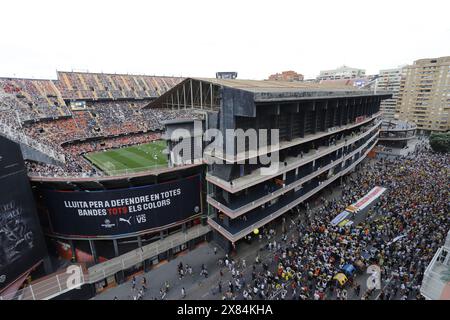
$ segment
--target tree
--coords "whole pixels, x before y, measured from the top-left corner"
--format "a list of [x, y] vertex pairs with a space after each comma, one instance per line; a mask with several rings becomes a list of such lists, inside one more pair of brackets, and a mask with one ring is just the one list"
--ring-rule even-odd
[[450, 152], [450, 132], [446, 132], [444, 133], [432, 133], [429, 139], [429, 142], [432, 149], [436, 152], [446, 153]]

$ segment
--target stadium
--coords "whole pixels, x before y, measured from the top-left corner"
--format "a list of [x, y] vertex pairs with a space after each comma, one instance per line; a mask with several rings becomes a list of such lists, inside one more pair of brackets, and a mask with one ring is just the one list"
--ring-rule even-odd
[[[183, 108], [175, 109], [161, 108], [144, 109], [146, 105], [181, 81], [181, 78], [130, 75], [57, 72], [57, 80], [41, 80], [0, 78], [0, 121], [1, 135], [16, 143], [20, 148], [36, 202], [39, 219], [42, 226], [50, 256], [62, 258], [69, 262], [93, 265], [118, 257], [137, 248], [158, 242], [158, 248], [165, 245], [164, 240], [183, 231], [190, 239], [176, 246], [172, 246], [147, 260], [138, 262], [146, 268], [204, 240], [208, 230], [201, 227], [203, 186], [201, 179], [204, 168], [197, 164], [173, 168], [169, 167], [165, 140], [161, 139], [165, 121], [176, 119], [201, 119], [204, 114]], [[112, 203], [106, 215], [93, 208], [84, 209], [91, 214], [61, 213], [75, 208], [59, 206], [71, 200], [69, 194], [81, 201], [95, 193], [95, 200], [121, 195], [125, 198], [144, 192], [167, 192], [179, 188], [188, 201], [173, 197], [170, 206], [148, 207], [139, 211], [143, 220], [142, 212], [161, 212], [155, 215], [165, 217], [145, 222], [139, 222], [137, 213], [125, 212], [129, 207]], [[17, 284], [8, 280], [4, 295], [9, 294]], [[36, 267], [30, 265], [22, 272], [19, 282]], [[44, 273], [58, 269], [61, 265], [51, 267], [50, 261], [43, 261], [47, 263]], [[90, 217], [92, 229], [86, 228], [81, 217]], [[156, 206], [166, 201], [154, 202]], [[122, 278], [128, 275], [122, 272]]]
[[[27, 214], [14, 230], [32, 230], [33, 242], [17, 256], [2, 253], [1, 273], [6, 276], [0, 287], [1, 299], [44, 299], [89, 298], [133, 279], [141, 273], [156, 269], [207, 242], [219, 247], [227, 257], [243, 250], [257, 238], [268, 237], [281, 226], [282, 234], [297, 225], [292, 219], [335, 187], [345, 188], [353, 182], [353, 172], [364, 171], [377, 156], [376, 149], [382, 127], [381, 101], [392, 96], [390, 92], [376, 92], [355, 87], [301, 82], [243, 80], [234, 78], [187, 78], [57, 71], [57, 80], [0, 78], [1, 170], [2, 183], [1, 208], [11, 216], [20, 211]], [[373, 203], [387, 199], [383, 191], [373, 197], [373, 180], [363, 180], [350, 197], [346, 198], [348, 210], [331, 228], [352, 243], [351, 225], [359, 223], [369, 210], [363, 202]], [[276, 130], [279, 140], [274, 145], [270, 137], [258, 138], [255, 145], [245, 142], [244, 152], [240, 152], [237, 137], [227, 137], [226, 130]], [[81, 290], [74, 290], [63, 283], [67, 276], [63, 270], [69, 266], [78, 266], [82, 271]], [[333, 261], [343, 259], [354, 265], [366, 268], [376, 257], [375, 253], [354, 260], [337, 249], [330, 254]], [[211, 128], [224, 135], [223, 149], [208, 149], [205, 135]], [[276, 171], [264, 175], [267, 165], [262, 158], [278, 154]], [[343, 269], [340, 265], [321, 267], [310, 265], [311, 270], [333, 274]], [[274, 285], [270, 292], [271, 299], [286, 292]], [[409, 139], [414, 127], [402, 128], [402, 140]], [[10, 253], [21, 241], [4, 240]], [[6, 238], [12, 222], [0, 220]], [[278, 266], [281, 275], [291, 274], [292, 269]], [[11, 184], [19, 186], [15, 192], [7, 192]], [[319, 280], [331, 283], [336, 279], [323, 277]], [[267, 299], [262, 289], [256, 298]], [[20, 202], [26, 207], [21, 210], [13, 206]], [[179, 153], [178, 146], [184, 146], [184, 152]], [[342, 209], [336, 205], [331, 212]], [[296, 227], [304, 231], [301, 222]], [[367, 233], [360, 236], [367, 241]]]

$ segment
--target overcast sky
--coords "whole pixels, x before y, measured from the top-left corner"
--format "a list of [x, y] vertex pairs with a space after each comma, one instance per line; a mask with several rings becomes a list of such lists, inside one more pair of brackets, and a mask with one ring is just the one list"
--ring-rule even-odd
[[334, 0], [329, 1], [249, 0], [176, 0], [145, 1], [129, 0], [78, 0], [74, 1], [26, 0], [0, 1], [0, 76], [40, 78], [56, 78], [56, 70], [191, 76], [214, 77], [216, 71], [237, 71], [240, 79], [264, 79], [273, 73], [292, 69], [310, 78], [315, 77], [321, 70], [335, 68], [342, 65], [366, 69], [368, 74], [377, 74], [379, 70], [412, 63], [415, 59], [450, 55], [450, 1], [425, 0], [419, 1], [388, 0], [358, 1]]

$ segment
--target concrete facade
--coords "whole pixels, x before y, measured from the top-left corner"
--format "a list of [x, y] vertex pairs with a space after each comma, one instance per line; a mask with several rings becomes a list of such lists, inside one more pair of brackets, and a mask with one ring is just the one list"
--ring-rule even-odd
[[335, 69], [329, 70], [324, 70], [320, 71], [320, 75], [316, 78], [319, 80], [329, 80], [350, 79], [357, 78], [366, 76], [365, 75], [365, 71], [364, 69], [352, 68], [344, 65], [340, 67]]
[[304, 77], [303, 75], [291, 70], [292, 71], [284, 71], [280, 73], [273, 74], [269, 76], [268, 80], [277, 81], [303, 81]]
[[401, 82], [405, 75], [405, 67], [399, 67], [399, 68], [380, 70], [379, 75], [377, 86], [377, 89], [389, 91], [392, 91], [393, 97], [390, 99], [383, 100], [380, 106], [380, 109], [383, 113], [383, 118], [387, 120], [393, 120], [398, 112], [397, 107], [398, 95], [400, 88]]
[[449, 113], [450, 111], [450, 56], [437, 58], [416, 60], [413, 65], [406, 67], [406, 73], [405, 80], [401, 83], [398, 102], [399, 119], [411, 121], [417, 124], [418, 130], [431, 131], [446, 131], [450, 129]]

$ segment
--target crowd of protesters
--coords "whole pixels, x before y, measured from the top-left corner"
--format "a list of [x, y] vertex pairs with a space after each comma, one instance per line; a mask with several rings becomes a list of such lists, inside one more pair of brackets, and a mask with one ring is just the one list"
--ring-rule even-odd
[[[252, 257], [232, 254], [218, 255], [217, 247], [212, 251], [217, 258], [217, 269], [210, 275], [205, 264], [193, 266], [182, 262], [177, 263], [177, 280], [171, 284], [167, 281], [153, 283], [159, 288], [159, 295], [145, 297], [145, 288], [138, 289], [135, 280], [132, 288], [132, 296], [136, 298], [166, 299], [171, 285], [177, 287], [175, 296], [188, 299], [192, 297], [191, 288], [186, 285], [191, 281], [198, 282], [198, 274], [212, 284], [211, 293], [214, 297], [226, 300], [242, 299], [247, 300], [285, 299], [304, 300], [354, 299], [369, 300], [400, 300], [423, 299], [420, 293], [420, 287], [425, 270], [437, 250], [443, 243], [450, 226], [448, 213], [449, 193], [450, 159], [448, 155], [434, 153], [429, 150], [426, 140], [420, 139], [414, 151], [408, 155], [390, 159], [367, 160], [353, 173], [344, 178], [338, 192], [334, 190], [331, 197], [319, 197], [296, 208], [276, 222], [259, 229], [259, 233], [248, 235], [247, 240], [261, 248]], [[387, 189], [363, 217], [352, 216], [356, 223], [346, 227], [332, 226], [331, 220], [353, 203], [365, 195], [375, 186], [381, 186]], [[379, 287], [368, 287], [367, 266], [379, 266], [381, 283]], [[342, 286], [334, 279], [335, 274], [343, 272], [343, 266], [351, 264], [356, 270]]]
[[[322, 205], [312, 211], [307, 208], [298, 221], [284, 219], [281, 237], [276, 239], [274, 229], [262, 229], [258, 237], [267, 243], [264, 250], [257, 257], [249, 272], [242, 267], [242, 263], [226, 256], [220, 263], [233, 279], [225, 283], [220, 280], [217, 287], [225, 299], [299, 299], [303, 300], [344, 299], [421, 299], [420, 286], [424, 272], [436, 251], [443, 243], [450, 226], [448, 211], [449, 180], [449, 156], [433, 153], [422, 143], [409, 156], [366, 163], [357, 173], [347, 178], [342, 187], [342, 195], [336, 199], [322, 200]], [[331, 226], [330, 221], [348, 206], [366, 194], [373, 186], [384, 186], [387, 190], [361, 223], [347, 227]], [[380, 266], [382, 283], [381, 289], [366, 287], [364, 274], [368, 265]], [[353, 265], [358, 272], [348, 277], [348, 281], [343, 287], [332, 278], [347, 264]], [[267, 257], [261, 258], [264, 253]]]

